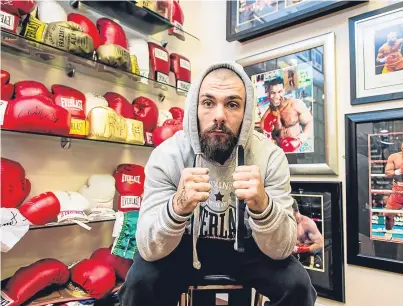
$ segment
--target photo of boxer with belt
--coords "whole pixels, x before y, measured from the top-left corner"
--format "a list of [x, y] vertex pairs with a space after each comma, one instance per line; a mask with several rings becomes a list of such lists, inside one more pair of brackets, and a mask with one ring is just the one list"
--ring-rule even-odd
[[[385, 176], [393, 178], [392, 187], [392, 192], [389, 197], [388, 201], [384, 209], [395, 210], [402, 210], [403, 214], [403, 141], [401, 144], [401, 151], [396, 153], [391, 154], [387, 160], [387, 163], [385, 169]], [[392, 238], [392, 232], [395, 222], [394, 218], [398, 213], [385, 213], [385, 225], [386, 233], [385, 238], [390, 239]]]
[[267, 100], [269, 104], [260, 122], [260, 129], [266, 134], [270, 134], [276, 141], [278, 145], [282, 148], [284, 152], [289, 153], [297, 151], [299, 148], [308, 138], [313, 136], [313, 117], [310, 111], [306, 105], [302, 100], [285, 97], [284, 82], [283, 78], [277, 77], [265, 83], [267, 94]]
[[297, 224], [297, 243], [294, 248], [293, 255], [307, 268], [318, 270], [323, 270], [323, 257], [324, 239], [315, 222], [310, 218], [300, 213], [297, 201], [296, 201], [294, 197], [294, 203], [292, 207]]

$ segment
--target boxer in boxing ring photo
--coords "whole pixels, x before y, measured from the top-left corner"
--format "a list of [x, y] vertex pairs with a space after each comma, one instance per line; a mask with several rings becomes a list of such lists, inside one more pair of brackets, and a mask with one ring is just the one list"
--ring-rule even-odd
[[[401, 210], [403, 215], [403, 141], [401, 144], [401, 151], [390, 155], [387, 161], [385, 169], [385, 176], [393, 178], [392, 187], [392, 192], [384, 209], [393, 210]], [[392, 239], [393, 229], [395, 221], [394, 218], [397, 214], [396, 212], [389, 212], [385, 214], [385, 227], [386, 231], [385, 238]]]

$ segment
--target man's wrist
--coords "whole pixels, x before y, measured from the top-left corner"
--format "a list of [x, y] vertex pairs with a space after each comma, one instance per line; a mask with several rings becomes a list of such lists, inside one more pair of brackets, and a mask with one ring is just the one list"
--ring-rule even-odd
[[258, 220], [262, 220], [266, 218], [271, 214], [273, 205], [269, 197], [266, 192], [266, 197], [267, 201], [265, 205], [263, 210], [253, 210], [248, 207], [247, 206], [247, 211], [248, 213], [253, 219]]
[[168, 203], [168, 214], [171, 219], [172, 220], [176, 223], [182, 223], [187, 221], [192, 214], [193, 213], [187, 214], [183, 214], [180, 212], [178, 213], [175, 209], [175, 196], [171, 198], [171, 199]]

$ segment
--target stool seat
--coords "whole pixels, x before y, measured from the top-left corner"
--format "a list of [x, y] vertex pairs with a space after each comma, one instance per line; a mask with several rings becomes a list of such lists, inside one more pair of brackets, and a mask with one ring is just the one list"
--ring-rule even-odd
[[235, 285], [237, 284], [235, 278], [232, 277], [228, 275], [205, 275], [201, 284], [198, 285]]

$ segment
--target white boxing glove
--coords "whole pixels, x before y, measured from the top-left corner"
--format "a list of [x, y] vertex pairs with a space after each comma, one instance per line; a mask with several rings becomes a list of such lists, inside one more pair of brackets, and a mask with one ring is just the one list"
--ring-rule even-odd
[[144, 78], [141, 78], [141, 82], [148, 84], [148, 80], [150, 72], [150, 65], [149, 50], [148, 43], [143, 39], [130, 39], [128, 40], [129, 50], [130, 54], [136, 56], [137, 62], [140, 72], [140, 75]]
[[99, 217], [108, 217], [115, 218], [115, 212], [113, 209], [113, 202], [116, 190], [115, 187], [115, 179], [112, 175], [106, 174], [94, 174], [88, 178], [87, 184], [81, 187], [78, 192], [87, 199], [90, 205], [91, 214], [88, 216], [91, 220], [95, 219]]
[[64, 9], [63, 8], [57, 1], [53, 0], [39, 0], [41, 1], [36, 1], [37, 5], [36, 9], [37, 11], [37, 16], [39, 20], [45, 23], [67, 21], [67, 15]]
[[162, 126], [165, 121], [169, 119], [173, 119], [172, 114], [167, 110], [159, 110], [159, 114], [158, 119], [157, 126]]
[[56, 191], [53, 192], [58, 199], [60, 203], [61, 208], [57, 218], [57, 223], [69, 223], [73, 222], [89, 230], [92, 229], [83, 223], [90, 221], [86, 213], [90, 211], [90, 204], [88, 200], [84, 196], [77, 192], [72, 192]]
[[0, 210], [0, 215], [1, 225], [0, 232], [1, 252], [7, 252], [14, 247], [17, 242], [21, 240], [24, 235], [28, 232], [30, 223], [19, 211], [17, 208], [5, 208], [1, 207]]
[[108, 107], [108, 101], [101, 95], [100, 95], [93, 93], [89, 92], [85, 94], [86, 100], [86, 116], [88, 116], [89, 112], [95, 107], [101, 106], [105, 106]]

